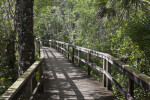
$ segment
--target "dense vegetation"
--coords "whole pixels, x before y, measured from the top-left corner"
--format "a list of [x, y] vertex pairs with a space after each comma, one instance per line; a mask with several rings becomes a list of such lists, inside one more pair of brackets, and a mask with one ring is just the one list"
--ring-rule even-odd
[[4, 92], [16, 79], [17, 77], [17, 62], [15, 54], [16, 50], [15, 52], [16, 47], [15, 49], [16, 34], [14, 28], [14, 24], [12, 23], [14, 20], [14, 9], [13, 11], [14, 5], [13, 0], [7, 0], [9, 1], [4, 0], [2, 1], [0, 1], [0, 94]]
[[[139, 70], [146, 75], [150, 76], [150, 4], [149, 0], [34, 0], [34, 33], [36, 37], [47, 40], [52, 39], [62, 41], [92, 49], [97, 51], [106, 52], [118, 58], [120, 58], [124, 56], [128, 58], [127, 63], [132, 67]], [[11, 43], [14, 44], [14, 42], [18, 40], [16, 32], [13, 23], [15, 13], [14, 8], [15, 10], [15, 5], [13, 0], [4, 0], [0, 2], [0, 45], [4, 45], [0, 47], [0, 68], [1, 66], [0, 75], [0, 90], [1, 94], [12, 82], [12, 81], [16, 79], [17, 75], [17, 60], [14, 59], [14, 54], [18, 55], [17, 51]], [[150, 94], [142, 89], [136, 85], [135, 94], [135, 100], [149, 100]], [[115, 78], [124, 88], [127, 84], [123, 83], [126, 80], [124, 75], [121, 73], [116, 74], [113, 72]], [[115, 87], [113, 87], [113, 91], [116, 96], [119, 100], [123, 99], [117, 91]], [[16, 76], [14, 78], [5, 73], [11, 73], [14, 69], [16, 73], [12, 75]], [[8, 65], [13, 63], [11, 63], [11, 59], [15, 60], [13, 65], [12, 65]], [[11, 51], [8, 55], [6, 51]], [[6, 83], [10, 83], [10, 84], [4, 85]], [[14, 67], [10, 70], [11, 66]], [[6, 47], [10, 47], [10, 50]]]
[[[106, 52], [118, 58], [120, 58], [124, 56], [128, 58], [127, 63], [132, 67], [137, 69], [149, 76], [150, 76], [150, 37], [150, 2], [145, 0], [87, 0], [59, 0], [51, 1], [47, 0], [43, 2], [39, 0], [35, 4], [35, 25], [34, 29], [37, 36], [43, 39], [51, 39], [58, 40], [81, 46], [103, 52]], [[135, 93], [135, 100], [147, 100], [150, 98], [150, 94], [136, 86]], [[122, 73], [118, 74], [113, 75], [117, 81], [122, 84], [123, 87], [127, 87], [125, 83], [126, 79], [124, 75]], [[117, 92], [115, 86], [113, 89], [115, 94], [121, 99], [120, 94]]]
[[33, 34], [33, 0], [2, 0], [4, 1], [0, 1], [0, 26], [0, 36], [1, 34], [0, 41], [0, 46], [1, 44], [0, 53], [0, 78], [0, 94], [2, 94], [17, 78], [21, 75], [34, 63], [35, 59], [35, 42], [34, 44], [35, 37]]

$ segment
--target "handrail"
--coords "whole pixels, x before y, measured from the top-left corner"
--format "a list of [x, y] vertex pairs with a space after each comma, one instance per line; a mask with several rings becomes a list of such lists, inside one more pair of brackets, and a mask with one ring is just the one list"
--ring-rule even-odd
[[[53, 47], [57, 49], [58, 50], [60, 49], [62, 53], [65, 52], [68, 54], [68, 59], [70, 54], [72, 57], [72, 61], [74, 64], [74, 57], [78, 59], [78, 65], [80, 65], [80, 60], [88, 65], [88, 76], [90, 73], [90, 66], [98, 71], [103, 73], [103, 83], [105, 88], [106, 86], [109, 91], [111, 88], [111, 82], [115, 85], [124, 96], [129, 100], [133, 100], [134, 98], [134, 82], [135, 82], [139, 85], [146, 90], [148, 90], [150, 93], [150, 77], [144, 74], [128, 65], [122, 62], [118, 59], [106, 53], [100, 52], [85, 48], [77, 46], [67, 43], [59, 41], [51, 40], [49, 40], [50, 47]], [[110, 73], [111, 73], [111, 65], [115, 66], [116, 67], [121, 71], [127, 76], [128, 86], [127, 91], [125, 91], [117, 81], [112, 77]], [[102, 68], [98, 66], [94, 66], [90, 61], [90, 56], [93, 55], [103, 59], [103, 68]], [[80, 57], [80, 52], [83, 52], [87, 54], [87, 58], [86, 60]], [[75, 55], [74, 50], [78, 50], [78, 55]], [[72, 52], [70, 52], [70, 47], [72, 47]], [[65, 49], [66, 48], [67, 48], [67, 50]], [[64, 47], [65, 46], [65, 48]]]
[[[43, 74], [43, 68], [44, 56], [43, 52], [41, 52], [41, 56], [38, 61], [37, 60], [34, 64], [33, 63], [30, 67], [21, 77], [17, 79], [13, 85], [11, 85], [11, 86], [0, 98], [0, 100], [15, 100], [19, 99], [22, 100], [22, 98], [27, 100], [27, 99], [31, 100], [35, 98], [36, 98], [37, 93], [38, 91], [42, 92], [44, 91], [43, 84], [44, 75]], [[37, 74], [36, 76], [37, 72], [39, 74], [38, 81], [37, 78]]]

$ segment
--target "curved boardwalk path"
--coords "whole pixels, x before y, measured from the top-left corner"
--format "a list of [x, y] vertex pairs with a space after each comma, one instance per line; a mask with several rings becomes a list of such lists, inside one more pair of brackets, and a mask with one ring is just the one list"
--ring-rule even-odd
[[44, 75], [45, 73], [44, 88], [44, 93], [40, 96], [40, 100], [113, 100], [114, 96], [113, 96], [112, 92], [108, 91], [103, 87], [101, 83], [92, 78], [87, 76], [86, 72], [79, 68], [74, 65], [67, 60], [62, 54], [58, 53], [55, 49], [51, 48], [44, 47], [43, 50], [44, 50], [45, 60]]

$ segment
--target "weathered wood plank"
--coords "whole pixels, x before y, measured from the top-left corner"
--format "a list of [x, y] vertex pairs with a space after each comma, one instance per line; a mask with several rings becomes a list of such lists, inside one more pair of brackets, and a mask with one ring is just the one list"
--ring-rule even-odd
[[85, 71], [82, 70], [82, 69], [75, 66], [69, 61], [64, 56], [57, 52], [56, 51], [55, 49], [49, 48], [44, 48], [49, 50], [45, 50], [45, 55], [46, 59], [45, 61], [47, 62], [45, 68], [45, 77], [46, 75], [45, 82], [45, 93], [41, 95], [40, 99], [38, 100], [46, 100], [50, 99], [55, 100], [53, 99], [61, 100], [59, 99], [70, 100], [113, 100], [114, 98], [114, 97], [111, 91], [106, 90], [102, 85], [101, 83], [100, 83], [96, 80], [88, 76]]
[[[105, 88], [106, 86], [106, 76], [107, 75], [103, 74], [103, 84]], [[103, 59], [103, 70], [106, 70], [106, 61], [107, 60]]]
[[72, 48], [72, 63], [74, 63], [74, 48]]
[[91, 55], [92, 55], [105, 59], [110, 63], [115, 66], [121, 71], [129, 77], [135, 82], [141, 86], [143, 88], [149, 91], [150, 93], [150, 77], [142, 73], [136, 69], [133, 68], [128, 65], [127, 65], [120, 61], [116, 58], [106, 53], [104, 53], [92, 50], [86, 48], [80, 47], [73, 45], [63, 42], [57, 41], [58, 42], [65, 45], [75, 48], [77, 50], [79, 50], [85, 53], [88, 53], [90, 50]]
[[[106, 79], [106, 88], [109, 90], [111, 90], [111, 82], [109, 78], [107, 76]], [[107, 60], [106, 62], [106, 70], [110, 75], [111, 71], [111, 65]]]
[[[31, 96], [29, 100], [37, 100], [35, 99], [37, 95], [37, 93], [40, 89], [41, 91], [41, 87], [43, 84], [44, 80], [44, 76], [42, 76], [41, 81], [37, 83], [37, 84], [34, 90], [33, 91]], [[44, 89], [43, 87], [43, 89], [42, 92]]]
[[110, 74], [111, 73], [109, 73], [105, 70], [98, 66], [96, 66], [89, 62], [84, 59], [81, 58], [77, 56], [74, 56], [79, 59], [81, 59], [79, 60], [87, 64], [95, 69], [100, 72], [101, 72], [106, 76], [107, 76], [108, 79], [118, 88], [122, 95], [126, 96], [125, 97], [129, 96], [127, 97], [134, 98], [131, 96], [126, 94], [128, 94], [128, 93], [124, 91], [122, 87]]
[[[88, 53], [87, 54], [87, 61], [90, 62], [91, 62], [91, 56], [90, 52]], [[88, 68], [88, 75], [90, 76], [91, 69], [89, 65], [87, 66]]]
[[128, 85], [127, 90], [129, 94], [133, 97], [134, 97], [134, 83], [132, 79], [128, 78], [127, 79], [127, 83]]
[[[78, 59], [78, 67], [80, 67], [80, 59]], [[78, 57], [80, 57], [80, 50], [78, 50]]]

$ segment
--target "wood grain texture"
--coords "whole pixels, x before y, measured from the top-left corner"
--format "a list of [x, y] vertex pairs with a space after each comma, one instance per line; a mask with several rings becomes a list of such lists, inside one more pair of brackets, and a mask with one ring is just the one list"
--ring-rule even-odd
[[91, 77], [88, 76], [87, 73], [80, 68], [76, 66], [66, 59], [62, 54], [58, 53], [55, 49], [51, 48], [45, 48], [45, 58], [46, 64], [44, 68], [45, 78], [45, 84], [44, 82], [45, 89], [44, 94], [41, 95], [40, 100], [113, 100], [114, 98], [114, 96], [111, 91], [109, 91], [105, 88], [104, 88], [102, 83], [100, 83], [96, 80]]
[[[136, 83], [146, 90], [148, 90], [150, 93], [150, 77], [142, 73], [136, 69], [135, 69], [128, 65], [122, 62], [116, 58], [106, 53], [96, 51], [82, 47], [80, 47], [66, 43], [64, 42], [52, 40], [54, 42], [65, 45], [69, 47], [72, 47], [76, 49], [76, 50], [80, 50], [81, 52], [88, 53], [90, 52], [90, 54], [101, 58], [106, 60], [107, 61], [112, 65], [116, 67], [121, 71], [127, 76], [130, 78]], [[80, 58], [76, 55], [71, 55], [81, 60], [79, 61], [81, 61], [85, 63], [89, 63], [87, 61], [81, 58]], [[72, 54], [67, 51], [68, 50], [62, 49], [65, 51], [69, 53], [70, 54]]]

